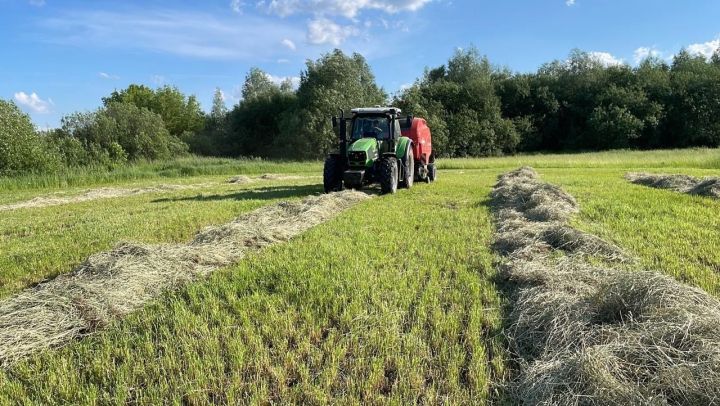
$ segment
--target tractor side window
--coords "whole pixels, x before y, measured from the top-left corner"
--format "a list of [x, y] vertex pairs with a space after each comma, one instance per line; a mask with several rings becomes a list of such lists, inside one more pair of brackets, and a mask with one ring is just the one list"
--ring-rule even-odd
[[388, 120], [383, 117], [372, 118], [371, 116], [367, 118], [362, 118], [356, 119], [353, 130], [352, 139], [357, 139], [365, 137], [380, 139], [385, 139], [389, 138], [390, 131]]

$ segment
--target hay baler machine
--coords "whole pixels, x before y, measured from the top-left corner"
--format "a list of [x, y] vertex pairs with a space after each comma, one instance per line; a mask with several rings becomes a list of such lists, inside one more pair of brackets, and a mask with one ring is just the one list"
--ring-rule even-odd
[[392, 107], [352, 108], [350, 117], [346, 117], [344, 111], [340, 110], [340, 116], [332, 118], [334, 132], [338, 133], [339, 143], [338, 151], [330, 154], [325, 160], [323, 177], [324, 189], [326, 193], [347, 188], [359, 189], [373, 183], [379, 183], [382, 193], [395, 193], [398, 187], [411, 188], [415, 180], [429, 182], [435, 181], [436, 175], [435, 159], [432, 149], [431, 132], [424, 119], [410, 116], [400, 116], [402, 110]]

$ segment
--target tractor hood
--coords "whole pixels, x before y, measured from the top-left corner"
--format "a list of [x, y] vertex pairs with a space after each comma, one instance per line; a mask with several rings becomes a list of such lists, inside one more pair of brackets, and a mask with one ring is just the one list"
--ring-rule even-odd
[[378, 154], [377, 140], [374, 138], [360, 138], [348, 146], [348, 159], [351, 166], [357, 166], [370, 167], [377, 158]]

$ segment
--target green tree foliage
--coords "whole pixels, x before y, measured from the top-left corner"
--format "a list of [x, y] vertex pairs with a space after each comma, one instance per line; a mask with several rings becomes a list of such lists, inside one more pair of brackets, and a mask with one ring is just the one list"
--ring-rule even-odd
[[108, 97], [102, 99], [106, 107], [113, 103], [129, 103], [141, 108], [145, 108], [161, 116], [167, 130], [174, 136], [183, 137], [200, 132], [205, 124], [205, 115], [201, 109], [196, 97], [192, 95], [187, 97], [175, 87], [164, 86], [154, 90], [146, 86], [132, 84], [126, 89], [119, 91], [115, 91]]
[[38, 135], [29, 117], [18, 108], [13, 102], [0, 99], [0, 175], [10, 175], [31, 172], [41, 172], [55, 169], [59, 163], [57, 155], [45, 139]]
[[[162, 117], [146, 108], [141, 108], [129, 103], [108, 102], [106, 106], [95, 112], [87, 113], [76, 113], [63, 118], [61, 131], [55, 135], [57, 143], [67, 155], [67, 164], [74, 164], [68, 161], [74, 158], [80, 160], [80, 164], [99, 163], [110, 165], [120, 164], [129, 160], [148, 159], [166, 159], [187, 153], [187, 145], [171, 134], [165, 127]], [[85, 155], [81, 154], [77, 146], [78, 141], [85, 150]]]
[[213, 99], [211, 112], [204, 118], [205, 122], [202, 130], [196, 133], [185, 132], [181, 138], [189, 147], [192, 152], [202, 155], [228, 155], [221, 144], [226, 141], [229, 129], [228, 118], [228, 110], [225, 101], [224, 94], [220, 88], [216, 88]]
[[445, 66], [427, 70], [423, 78], [401, 94], [397, 102], [404, 110], [426, 118], [433, 132], [434, 149], [442, 156], [468, 156], [495, 155], [514, 152], [520, 141], [520, 137], [513, 121], [503, 117], [501, 101], [496, 92], [496, 84], [503, 73], [493, 68], [486, 57], [482, 57], [474, 47], [467, 50], [458, 50]]
[[242, 99], [229, 114], [228, 122], [229, 130], [223, 143], [223, 155], [238, 156], [273, 157], [285, 157], [294, 158], [293, 154], [279, 142], [283, 115], [293, 110], [297, 98], [291, 88], [284, 88], [272, 82], [267, 74], [258, 68], [252, 68], [247, 75], [242, 90]]

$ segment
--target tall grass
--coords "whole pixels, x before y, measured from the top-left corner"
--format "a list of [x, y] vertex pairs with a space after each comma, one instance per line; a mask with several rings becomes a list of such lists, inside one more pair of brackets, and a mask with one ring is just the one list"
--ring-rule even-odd
[[0, 177], [0, 191], [10, 191], [34, 189], [54, 189], [77, 186], [107, 185], [130, 181], [158, 178], [177, 178], [210, 175], [256, 174], [267, 173], [321, 172], [322, 163], [317, 162], [270, 161], [258, 159], [238, 159], [198, 157], [194, 156], [179, 158], [174, 160], [149, 162], [143, 161], [112, 169], [106, 167], [94, 166], [70, 168], [60, 172], [50, 173], [31, 174], [14, 177]]

